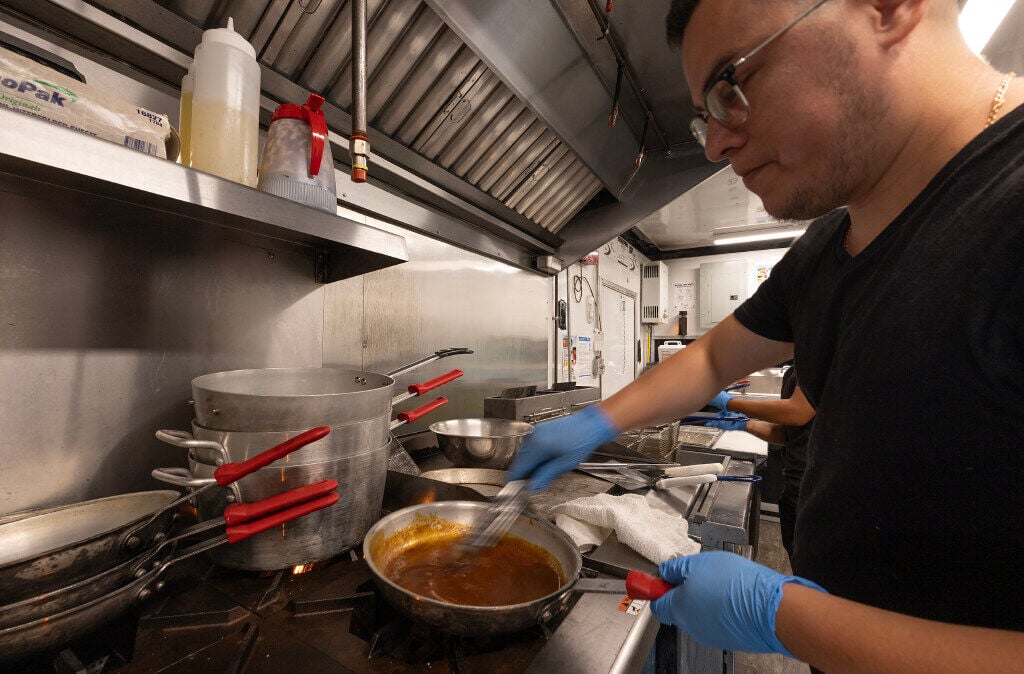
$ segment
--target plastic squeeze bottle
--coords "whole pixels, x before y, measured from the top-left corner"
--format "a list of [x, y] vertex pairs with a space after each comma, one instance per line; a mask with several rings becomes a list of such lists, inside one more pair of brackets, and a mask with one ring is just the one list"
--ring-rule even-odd
[[191, 125], [192, 101], [194, 86], [194, 70], [191, 64], [182, 80], [179, 115], [179, 133], [181, 145], [180, 156], [180, 163], [185, 166], [190, 166]]
[[254, 187], [257, 183], [260, 81], [260, 70], [252, 45], [233, 30], [233, 18], [228, 18], [227, 27], [208, 30], [203, 33], [202, 41], [196, 48], [193, 66], [193, 84], [189, 150], [191, 167]]

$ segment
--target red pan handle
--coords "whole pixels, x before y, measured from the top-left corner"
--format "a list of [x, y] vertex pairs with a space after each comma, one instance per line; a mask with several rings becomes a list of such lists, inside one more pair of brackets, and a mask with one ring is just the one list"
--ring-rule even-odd
[[667, 582], [663, 580], [639, 571], [633, 570], [627, 574], [626, 581], [626, 587], [628, 596], [632, 599], [639, 599], [652, 600], [657, 599], [675, 587]]
[[456, 369], [434, 379], [418, 384], [413, 384], [408, 387], [408, 392], [419, 396], [442, 385], [450, 382], [464, 375], [462, 370]]
[[448, 402], [447, 398], [442, 396], [422, 406], [411, 411], [399, 413], [396, 418], [403, 423], [410, 423], [431, 412], [442, 406]]
[[316, 497], [325, 495], [335, 490], [339, 483], [335, 480], [327, 480], [291, 490], [253, 503], [237, 504], [228, 505], [225, 509], [223, 515], [226, 524], [230, 526], [240, 524], [307, 501]]
[[291, 508], [273, 514], [260, 520], [229, 527], [225, 531], [228, 543], [235, 543], [262, 532], [334, 504], [340, 497], [339, 493], [333, 492], [327, 495]]
[[330, 427], [320, 426], [309, 430], [253, 457], [244, 462], [225, 464], [216, 469], [213, 476], [219, 486], [226, 486], [268, 465], [294, 451], [306, 445], [325, 437], [330, 431]]

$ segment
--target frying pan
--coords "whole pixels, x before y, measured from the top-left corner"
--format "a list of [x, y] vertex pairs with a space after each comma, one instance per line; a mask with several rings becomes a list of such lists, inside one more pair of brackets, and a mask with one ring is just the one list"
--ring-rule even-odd
[[[146, 549], [164, 537], [172, 522], [175, 508], [195, 494], [181, 496], [175, 491], [151, 491], [109, 497], [71, 505], [0, 525], [0, 596], [10, 603], [60, 588], [97, 574]], [[226, 464], [217, 469], [215, 484], [226, 486], [327, 433], [329, 429], [319, 427], [270, 449], [244, 463]]]
[[[542, 548], [557, 562], [563, 582], [557, 590], [533, 601], [508, 606], [476, 606], [451, 603], [420, 595], [404, 588], [387, 577], [385, 569], [406, 551], [432, 537], [451, 537], [454, 546], [462, 533], [491, 511], [491, 504], [467, 501], [439, 501], [411, 506], [387, 515], [371, 527], [364, 539], [363, 550], [365, 559], [377, 585], [387, 602], [410, 617], [449, 633], [467, 636], [488, 636], [515, 632], [549, 620], [567, 608], [572, 591], [620, 592], [625, 586], [608, 587], [606, 581], [589, 582], [596, 579], [581, 579], [582, 558], [575, 545], [561, 530], [543, 520], [521, 513], [508, 532]], [[630, 597], [636, 591], [636, 598], [655, 598], [669, 589], [668, 584], [650, 583], [650, 576], [640, 580], [634, 575]], [[432, 516], [438, 519], [430, 527], [416, 526]], [[451, 527], [451, 532], [445, 532], [445, 527]], [[415, 531], [427, 534], [410, 534]]]
[[118, 616], [134, 604], [145, 599], [160, 587], [160, 577], [172, 565], [225, 543], [235, 543], [253, 535], [333, 504], [339, 498], [336, 492], [254, 521], [226, 527], [224, 534], [200, 542], [155, 565], [137, 578], [119, 588], [85, 603], [55, 614], [16, 626], [0, 629], [0, 662], [16, 660], [38, 650], [57, 645], [93, 630]]
[[142, 575], [156, 563], [165, 559], [178, 542], [225, 524], [230, 526], [257, 519], [283, 509], [302, 504], [312, 499], [327, 495], [338, 487], [338, 483], [332, 479], [298, 488], [252, 504], [229, 504], [221, 518], [205, 521], [187, 528], [171, 538], [167, 538], [145, 552], [97, 575], [82, 580], [69, 586], [0, 607], [0, 629], [13, 627], [58, 614], [116, 590]]

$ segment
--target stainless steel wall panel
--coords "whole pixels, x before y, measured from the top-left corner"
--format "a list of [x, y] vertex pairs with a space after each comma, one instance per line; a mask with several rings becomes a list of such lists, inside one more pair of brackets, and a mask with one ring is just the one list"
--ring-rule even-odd
[[[409, 84], [410, 76], [442, 30], [444, 25], [432, 11], [422, 11], [409, 29], [402, 43], [396, 47], [392, 47], [391, 51], [380, 71], [374, 78], [368, 92], [367, 113], [368, 119], [373, 120], [394, 95]], [[421, 90], [416, 100], [423, 94]], [[417, 91], [412, 87], [413, 93]]]
[[532, 119], [521, 102], [513, 98], [500, 113], [477, 140], [478, 145], [473, 152], [463, 154], [451, 169], [474, 184], [500, 157], [531, 123]]
[[[367, 81], [372, 83], [381, 64], [392, 48], [403, 49], [402, 39], [422, 5], [418, 0], [391, 0], [377, 12], [377, 16], [368, 28], [366, 49], [367, 67]], [[352, 101], [352, 72], [350, 63], [341, 72], [330, 90], [330, 98], [340, 107], [346, 110], [350, 109]]]
[[[323, 366], [329, 367], [363, 370], [364, 298], [364, 277], [356, 277], [339, 282], [330, 284], [324, 287], [325, 307], [330, 307], [330, 311], [325, 311], [324, 320], [324, 343]], [[353, 213], [350, 217], [361, 217]]]
[[[463, 45], [454, 33], [446, 29], [442, 28], [436, 40], [419, 60], [416, 66], [388, 102], [385, 108], [379, 111], [379, 115], [375, 118], [371, 115], [371, 124], [387, 135], [395, 136], [397, 130], [410, 115], [419, 102], [432, 87], [434, 83], [449, 65]], [[374, 97], [374, 92], [371, 88], [370, 97]]]
[[4, 269], [1, 314], [4, 327], [0, 340], [0, 512], [78, 501], [112, 494], [157, 488], [148, 471], [160, 465], [183, 465], [185, 456], [152, 437], [158, 428], [187, 428], [192, 417], [190, 380], [197, 375], [228, 369], [275, 366], [319, 366], [322, 358], [323, 288], [312, 280], [309, 258], [283, 247], [272, 250], [238, 242], [226, 236], [198, 236], [195, 227], [171, 214], [164, 215], [103, 199], [76, 196], [74, 209], [57, 193], [47, 200], [10, 193], [0, 185], [6, 215], [0, 221], [0, 269]]
[[470, 119], [456, 137], [443, 148], [436, 161], [445, 168], [449, 168], [466, 153], [471, 157], [476, 157], [480, 147], [485, 147], [480, 141], [480, 136], [493, 125], [495, 118], [505, 109], [512, 97], [511, 92], [499, 85], [494, 88], [478, 110], [473, 113]]
[[[476, 353], [441, 360], [398, 379], [402, 386], [432, 378], [456, 368], [464, 370], [465, 376], [427, 395], [429, 399], [443, 394], [451, 402], [422, 420], [396, 430], [399, 435], [423, 430], [435, 420], [483, 416], [483, 398], [500, 392], [503, 388], [548, 380], [548, 332], [553, 281], [480, 256], [394, 226], [407, 239], [411, 262], [394, 269], [394, 273], [376, 272], [364, 276], [363, 335], [356, 337], [349, 328], [325, 332], [324, 363], [352, 366], [355, 354], [362, 353], [361, 368], [383, 373], [446, 346], [468, 346]], [[351, 293], [325, 294], [325, 325], [339, 322], [338, 314], [351, 315]], [[425, 401], [414, 399], [402, 404], [399, 409], [412, 409]], [[387, 230], [388, 224], [370, 219], [373, 225]]]

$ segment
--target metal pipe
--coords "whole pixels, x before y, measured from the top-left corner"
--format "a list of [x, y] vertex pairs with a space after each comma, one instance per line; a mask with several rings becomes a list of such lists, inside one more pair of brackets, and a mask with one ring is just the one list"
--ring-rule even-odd
[[350, 137], [350, 155], [352, 171], [351, 176], [353, 182], [365, 182], [368, 170], [368, 159], [370, 151], [370, 145], [367, 134], [366, 104], [367, 76], [367, 58], [366, 53], [367, 31], [367, 0], [351, 0], [352, 8], [352, 130]]
[[601, 30], [601, 37], [606, 40], [617, 62], [625, 65], [625, 76], [627, 81], [644, 110], [645, 114], [650, 116], [652, 128], [659, 138], [663, 147], [668, 146], [664, 133], [653, 116], [653, 110], [642, 93], [642, 89], [639, 85], [626, 59], [618, 45], [610, 23], [595, 0], [588, 0], [588, 4]]
[[624, 65], [622, 61], [618, 61], [617, 74], [612, 107], [608, 120], [608, 126], [615, 127], [619, 111], [619, 105], [624, 69]]

